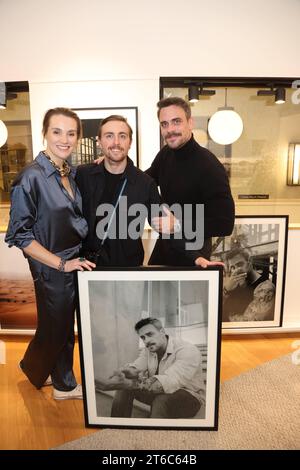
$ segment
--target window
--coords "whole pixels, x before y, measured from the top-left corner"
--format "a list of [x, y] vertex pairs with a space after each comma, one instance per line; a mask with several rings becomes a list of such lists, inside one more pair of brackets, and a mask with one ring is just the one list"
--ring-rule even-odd
[[[214, 90], [214, 94], [199, 94], [199, 101], [191, 103], [194, 126], [194, 136], [198, 143], [213, 152], [222, 163], [227, 171], [238, 215], [251, 214], [288, 214], [292, 223], [300, 223], [300, 186], [287, 186], [288, 151], [290, 143], [300, 142], [300, 106], [293, 98], [293, 94], [298, 92], [292, 86], [294, 79], [262, 79], [248, 78], [242, 79], [196, 77], [191, 78], [161, 78], [161, 97], [178, 96], [188, 101], [189, 84], [197, 84], [198, 90]], [[241, 137], [231, 145], [221, 145], [213, 141], [208, 132], [208, 122], [212, 115], [225, 105], [225, 97], [227, 93], [227, 106], [232, 107], [241, 117], [243, 121], [243, 131]], [[257, 96], [257, 91], [262, 90], [272, 90], [272, 80], [276, 80], [275, 87], [282, 86], [286, 92], [286, 101], [282, 104], [276, 104], [274, 95]]]
[[9, 214], [11, 184], [20, 170], [33, 159], [32, 150], [32, 140], [30, 114], [29, 93], [28, 82], [6, 82], [6, 109], [0, 109], [0, 120], [2, 120], [8, 129], [8, 138], [6, 142], [0, 149], [0, 209], [1, 231], [5, 231], [7, 226]]

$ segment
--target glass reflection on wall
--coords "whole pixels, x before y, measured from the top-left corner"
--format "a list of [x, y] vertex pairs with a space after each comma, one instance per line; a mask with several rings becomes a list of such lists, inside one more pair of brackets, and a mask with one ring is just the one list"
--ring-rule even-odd
[[179, 327], [183, 327], [195, 325], [207, 326], [208, 296], [208, 282], [204, 281], [200, 283], [195, 281], [149, 281], [145, 286], [143, 304], [143, 317], [149, 316], [161, 319], [166, 328]]
[[[18, 84], [21, 82], [8, 82], [6, 92], [6, 109], [0, 109], [0, 119], [6, 125], [8, 132], [8, 137], [6, 142], [0, 149], [0, 206], [1, 230], [6, 229], [8, 218], [10, 199], [10, 194], [11, 184], [20, 170], [33, 159], [32, 150], [32, 139], [30, 114], [29, 95], [29, 91], [18, 91], [24, 87], [17, 85], [14, 90], [14, 83]], [[28, 89], [28, 85], [24, 88]]]
[[[242, 118], [244, 127], [241, 137], [231, 145], [221, 145], [214, 142], [210, 137], [208, 131], [208, 122], [210, 118], [219, 108], [224, 107], [225, 87], [215, 87], [216, 93], [212, 96], [200, 96], [198, 101], [191, 104], [194, 123], [194, 136], [198, 143], [213, 152], [223, 164], [229, 176], [232, 192], [236, 201], [252, 195], [260, 195], [275, 202], [293, 199], [295, 203], [300, 196], [300, 186], [296, 187], [287, 186], [287, 163], [289, 142], [300, 142], [300, 106], [293, 103], [292, 98], [293, 89], [286, 89], [286, 102], [282, 104], [276, 104], [273, 96], [256, 96], [259, 88], [236, 87], [227, 87], [227, 105], [233, 108]], [[164, 97], [173, 96], [179, 96], [188, 101], [188, 88], [173, 87], [175, 88], [163, 88]]]

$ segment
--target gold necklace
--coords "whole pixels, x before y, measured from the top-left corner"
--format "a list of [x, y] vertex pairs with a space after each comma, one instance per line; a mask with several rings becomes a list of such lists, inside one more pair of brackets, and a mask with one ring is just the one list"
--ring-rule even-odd
[[61, 177], [68, 176], [70, 173], [71, 169], [69, 165], [66, 161], [63, 161], [63, 164], [61, 168], [54, 162], [46, 152], [43, 152], [43, 153], [53, 166], [59, 173]]

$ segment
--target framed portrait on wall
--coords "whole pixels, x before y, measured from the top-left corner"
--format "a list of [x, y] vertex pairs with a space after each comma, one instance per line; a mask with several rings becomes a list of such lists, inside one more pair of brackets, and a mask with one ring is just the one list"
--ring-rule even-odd
[[281, 327], [282, 321], [286, 263], [288, 216], [237, 216], [232, 236], [215, 239], [214, 242], [212, 259], [222, 260], [225, 264], [223, 284], [223, 302], [222, 325], [223, 330], [229, 329], [275, 327]]
[[165, 428], [217, 429], [219, 391], [222, 270], [218, 268], [201, 269], [197, 268], [185, 268], [141, 267], [118, 269], [108, 268], [91, 272], [78, 272], [80, 307], [78, 325], [84, 395], [84, 405], [86, 426]]
[[9, 248], [4, 240], [5, 234], [0, 234], [0, 242], [2, 258], [0, 268], [0, 336], [3, 334], [30, 334], [34, 333], [37, 324], [36, 313], [36, 303], [34, 285], [27, 261], [23, 255], [22, 251], [15, 247]]
[[75, 108], [73, 109], [78, 115], [82, 123], [82, 139], [78, 145], [77, 150], [72, 156], [72, 163], [76, 166], [83, 163], [90, 163], [102, 155], [101, 150], [97, 145], [97, 137], [100, 123], [105, 118], [111, 115], [120, 115], [126, 118], [128, 123], [132, 129], [133, 133], [132, 138], [132, 143], [129, 151], [129, 155], [135, 166], [139, 167], [138, 138], [138, 107], [107, 107], [105, 108]]

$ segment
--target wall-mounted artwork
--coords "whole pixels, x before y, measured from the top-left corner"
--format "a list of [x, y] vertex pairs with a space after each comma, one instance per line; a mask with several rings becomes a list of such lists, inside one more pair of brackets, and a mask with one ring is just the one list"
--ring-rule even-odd
[[0, 268], [0, 334], [33, 333], [36, 327], [36, 302], [35, 298], [34, 285], [27, 261], [24, 257], [22, 251], [15, 247], [9, 248], [4, 241], [5, 233], [0, 234], [0, 243], [2, 258]]
[[223, 304], [222, 325], [223, 329], [242, 328], [281, 327], [282, 321], [286, 260], [288, 216], [237, 216], [232, 236], [215, 239], [212, 258], [224, 261], [225, 267], [223, 286]]
[[198, 268], [145, 268], [109, 269], [78, 273], [80, 303], [79, 332], [86, 426], [159, 427], [180, 428], [217, 429], [218, 417], [219, 370], [221, 318], [221, 298], [222, 270], [217, 268], [202, 270]]
[[97, 145], [97, 137], [100, 123], [105, 118], [111, 115], [121, 115], [126, 118], [128, 123], [131, 127], [133, 132], [131, 147], [129, 151], [129, 155], [135, 166], [139, 166], [138, 143], [138, 107], [124, 107], [114, 108], [79, 108], [74, 110], [78, 115], [81, 120], [83, 133], [82, 138], [78, 146], [77, 151], [72, 157], [72, 163], [76, 165], [84, 163], [89, 163], [102, 156], [101, 151]]

